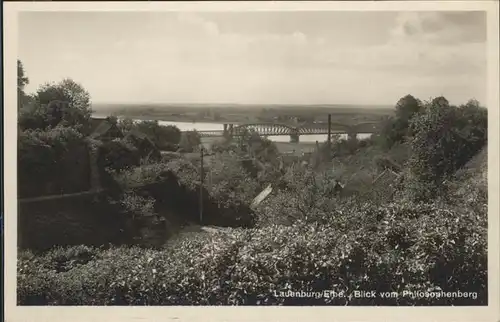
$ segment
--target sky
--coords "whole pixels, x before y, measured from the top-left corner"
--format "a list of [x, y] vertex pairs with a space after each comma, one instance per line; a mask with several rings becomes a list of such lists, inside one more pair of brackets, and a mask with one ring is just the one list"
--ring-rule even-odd
[[19, 18], [19, 40], [18, 57], [23, 63], [30, 83], [25, 90], [32, 93], [43, 83], [71, 78], [88, 90], [94, 103], [211, 103], [274, 104], [349, 104], [394, 105], [403, 95], [410, 94], [423, 100], [442, 95], [456, 105], [474, 98], [484, 103], [486, 99], [486, 16], [484, 12], [345, 12], [331, 11], [275, 12], [21, 12]]

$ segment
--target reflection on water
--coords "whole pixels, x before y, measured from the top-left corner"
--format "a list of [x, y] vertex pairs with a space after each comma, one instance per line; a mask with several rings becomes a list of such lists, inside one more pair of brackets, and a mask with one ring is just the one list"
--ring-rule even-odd
[[[326, 134], [321, 134], [319, 135], [301, 135], [299, 139], [301, 143], [302, 142], [324, 142], [328, 139]], [[268, 136], [268, 139], [275, 142], [288, 142], [290, 141], [290, 137], [288, 136]], [[373, 134], [371, 133], [358, 133], [357, 138], [359, 139], [363, 139], [368, 138]], [[339, 139], [347, 139], [347, 134], [342, 134], [338, 136], [341, 138]]]
[[158, 123], [165, 126], [169, 125], [173, 125], [177, 127], [182, 131], [188, 131], [192, 130], [203, 131], [210, 131], [214, 130], [221, 131], [223, 130], [223, 124], [219, 123], [202, 123], [204, 122], [198, 123], [186, 122], [164, 121], [159, 121]]

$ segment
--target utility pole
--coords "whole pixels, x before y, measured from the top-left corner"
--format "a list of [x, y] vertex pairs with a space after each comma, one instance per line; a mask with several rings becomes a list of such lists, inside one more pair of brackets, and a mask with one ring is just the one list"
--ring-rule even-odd
[[199, 199], [200, 197], [199, 204], [199, 211], [200, 221], [200, 225], [202, 225], [203, 213], [203, 193], [204, 173], [204, 169], [203, 150], [203, 146], [201, 143], [200, 148], [200, 185], [199, 190], [200, 188], [199, 195]]
[[328, 149], [328, 161], [330, 161], [331, 157], [331, 114], [328, 114], [328, 135], [327, 139]]
[[331, 114], [328, 114], [328, 135], [327, 139], [328, 145], [330, 148], [331, 142]]

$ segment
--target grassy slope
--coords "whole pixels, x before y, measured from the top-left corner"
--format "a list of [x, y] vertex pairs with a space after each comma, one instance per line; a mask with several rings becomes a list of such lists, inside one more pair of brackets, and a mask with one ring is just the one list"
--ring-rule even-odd
[[334, 164], [335, 171], [341, 180], [348, 180], [348, 178], [361, 178], [365, 176], [373, 179], [381, 172], [376, 166], [375, 159], [384, 157], [402, 165], [407, 161], [409, 153], [408, 147], [403, 144], [395, 146], [387, 152], [376, 146], [371, 146], [360, 149], [353, 155], [339, 157], [335, 159]]
[[467, 163], [462, 169], [457, 172], [457, 178], [464, 175], [473, 176], [479, 179], [487, 179], [488, 158], [487, 147], [486, 145], [482, 150]]
[[482, 191], [487, 195], [488, 187], [488, 161], [487, 146], [486, 146], [475, 156], [461, 169], [457, 172], [453, 180], [457, 188], [458, 195], [468, 196], [472, 196], [471, 193]]

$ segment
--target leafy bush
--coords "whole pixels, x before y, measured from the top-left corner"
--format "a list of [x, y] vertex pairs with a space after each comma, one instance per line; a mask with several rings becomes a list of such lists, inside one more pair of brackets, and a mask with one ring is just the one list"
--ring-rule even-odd
[[[290, 224], [298, 221], [314, 223], [320, 223], [324, 222], [325, 214], [329, 213], [341, 205], [353, 202], [352, 191], [344, 191], [338, 180], [339, 174], [328, 171], [313, 171], [312, 169], [296, 166], [290, 168], [281, 179], [273, 184], [273, 192], [261, 205], [257, 210], [258, 220], [260, 226], [267, 225], [271, 223]], [[361, 201], [357, 198], [356, 202]]]
[[54, 127], [58, 125], [72, 127], [83, 133], [88, 134], [90, 129], [90, 120], [92, 112], [90, 105], [90, 95], [81, 85], [70, 79], [64, 79], [58, 83], [42, 85], [33, 96], [33, 104], [27, 104], [21, 109], [19, 117], [19, 124], [22, 129], [45, 129], [49, 127]]
[[[133, 188], [141, 189], [143, 196], [154, 197], [156, 210], [168, 216], [178, 216], [182, 220], [199, 220], [199, 209], [200, 201], [199, 197], [200, 181], [199, 165], [195, 165], [189, 160], [182, 158], [165, 162], [146, 164], [113, 174], [115, 180], [122, 191]], [[224, 162], [218, 162], [211, 175], [212, 180], [210, 184], [208, 167], [205, 172], [206, 176], [203, 191], [204, 221], [221, 225], [238, 225], [247, 223], [252, 217], [249, 206], [257, 191], [257, 183], [249, 178], [234, 159], [229, 158]]]
[[409, 125], [412, 118], [422, 110], [422, 103], [411, 95], [406, 95], [397, 102], [396, 107], [396, 112], [394, 116], [389, 118], [385, 121], [377, 141], [385, 148], [390, 149], [395, 144], [403, 142], [409, 134]]
[[211, 145], [210, 150], [215, 153], [219, 153], [230, 152], [237, 153], [239, 149], [238, 145], [233, 141], [226, 138], [225, 138], [218, 140], [214, 141]]
[[[336, 209], [322, 225], [297, 222], [290, 226], [272, 225], [258, 229], [237, 229], [224, 233], [215, 233], [177, 242], [163, 250], [144, 250], [123, 247], [100, 251], [96, 259], [65, 272], [56, 273], [47, 266], [21, 256], [18, 266], [18, 304], [81, 305], [210, 305], [218, 304], [241, 305], [269, 304], [300, 305], [314, 304], [335, 305], [487, 305], [486, 214], [448, 205], [410, 204], [399, 203], [381, 207], [374, 207], [367, 204]], [[282, 298], [275, 294], [289, 289], [312, 291], [335, 290], [350, 295], [357, 290], [373, 290], [379, 292], [427, 291], [432, 290], [477, 292], [479, 298], [413, 298], [400, 296], [396, 298], [357, 298], [348, 296], [340, 298]]]
[[99, 251], [97, 248], [84, 245], [77, 245], [79, 246], [67, 247], [56, 247], [48, 251], [42, 256], [38, 256], [27, 250], [21, 251], [19, 255], [20, 260], [34, 261], [42, 267], [60, 272], [68, 271], [80, 265], [83, 265], [95, 259]]
[[30, 104], [22, 104], [19, 111], [18, 118], [18, 122], [20, 130], [39, 129], [45, 129], [49, 127], [53, 123], [51, 119], [45, 106], [41, 106], [33, 102], [28, 103]]
[[144, 163], [139, 166], [129, 168], [119, 173], [114, 173], [114, 178], [120, 185], [124, 189], [142, 185], [147, 185], [160, 182], [174, 175], [179, 185], [183, 185], [189, 190], [193, 191], [198, 189], [200, 180], [199, 167], [189, 160], [181, 157], [164, 162], [164, 161], [148, 163]]
[[148, 216], [152, 216], [155, 214], [154, 210], [154, 206], [155, 200], [151, 198], [146, 198], [130, 192], [126, 192], [123, 196], [121, 200], [122, 205], [131, 216], [135, 217]]
[[[365, 148], [371, 147], [372, 143], [372, 138], [362, 139], [361, 140], [354, 136], [352, 136], [347, 139], [340, 138], [332, 141], [332, 157], [341, 157], [353, 155]], [[327, 152], [326, 143], [322, 146], [324, 153]]]
[[160, 162], [160, 163], [143, 164], [140, 166], [128, 168], [124, 171], [119, 172], [114, 174], [114, 178], [120, 185], [124, 189], [136, 186], [145, 185], [159, 181], [162, 179], [162, 174], [170, 169], [169, 167], [169, 163]]
[[127, 133], [135, 129], [144, 134], [153, 142], [155, 146], [161, 150], [172, 151], [176, 151], [178, 145], [180, 141], [181, 136], [181, 132], [176, 126], [170, 125], [164, 126], [159, 124], [159, 122], [155, 120], [149, 121], [142, 121], [134, 123], [131, 119], [126, 119], [119, 122], [119, 127]]
[[101, 169], [108, 169], [119, 172], [129, 168], [140, 164], [140, 156], [138, 150], [133, 145], [129, 143], [125, 140], [116, 139], [112, 141], [105, 142], [99, 147], [98, 154], [98, 164]]
[[198, 150], [199, 146], [201, 143], [201, 138], [198, 132], [196, 131], [186, 131], [188, 132], [183, 132], [180, 137], [179, 146], [180, 150], [182, 150], [182, 152], [193, 152]]
[[460, 107], [450, 106], [444, 98], [437, 98], [425, 105], [424, 111], [413, 118], [410, 125], [410, 129], [413, 134], [410, 144], [412, 154], [409, 162], [410, 176], [408, 180], [410, 191], [415, 198], [420, 199], [432, 198], [437, 195], [445, 179], [452, 175], [463, 166], [476, 154], [483, 148], [487, 140], [487, 113], [486, 109], [479, 107], [474, 101]]
[[278, 158], [280, 154], [276, 144], [272, 141], [266, 138], [261, 137], [258, 133], [252, 130], [242, 129], [240, 135], [232, 140], [228, 139], [222, 139], [224, 140], [214, 142], [211, 147], [212, 151], [217, 153], [233, 153], [242, 158], [247, 157], [254, 158], [264, 165], [270, 165], [273, 167], [278, 167]]
[[129, 191], [124, 193], [119, 201], [119, 205], [123, 211], [123, 215], [127, 216], [127, 232], [134, 242], [134, 244], [149, 247], [159, 247], [163, 245], [167, 239], [167, 224], [168, 218], [159, 214], [156, 210], [156, 200], [147, 194], [140, 194]]
[[240, 164], [240, 161], [229, 154], [223, 153], [214, 158], [209, 167], [207, 175], [207, 183], [209, 187], [208, 191], [213, 198], [218, 201], [219, 206], [223, 208], [234, 206], [238, 207], [243, 204], [249, 205], [258, 192], [258, 183], [249, 176]]
[[90, 170], [89, 165], [89, 148], [82, 135], [76, 130], [69, 127], [57, 126], [57, 127], [45, 130], [27, 130], [19, 132], [18, 151], [18, 169], [19, 187], [21, 196], [34, 196], [50, 194], [78, 192], [88, 189], [90, 184], [88, 175]]

